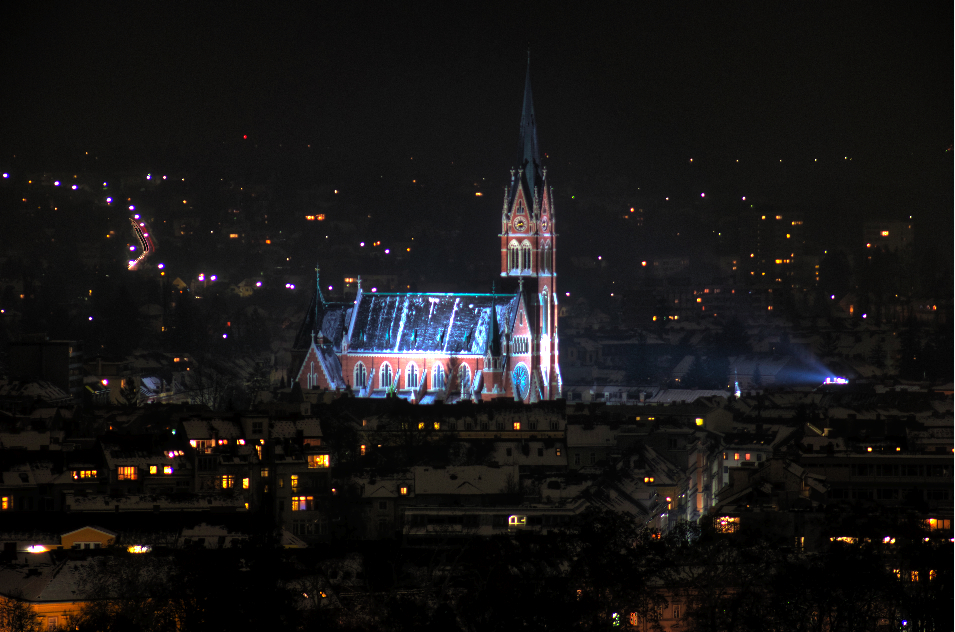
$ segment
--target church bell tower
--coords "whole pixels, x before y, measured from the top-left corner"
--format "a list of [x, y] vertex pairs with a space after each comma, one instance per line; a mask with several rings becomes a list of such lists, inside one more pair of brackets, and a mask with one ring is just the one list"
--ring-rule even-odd
[[553, 195], [540, 155], [530, 79], [530, 60], [528, 56], [520, 130], [520, 138], [516, 167], [511, 169], [509, 183], [505, 190], [501, 223], [501, 276], [521, 278], [531, 332], [531, 390], [543, 399], [554, 399], [560, 397], [560, 376], [558, 359], [557, 308], [555, 262], [555, 231]]

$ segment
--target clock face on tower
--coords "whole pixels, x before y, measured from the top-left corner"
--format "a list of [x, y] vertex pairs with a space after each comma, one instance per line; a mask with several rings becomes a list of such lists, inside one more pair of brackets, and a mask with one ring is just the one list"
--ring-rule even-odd
[[523, 217], [519, 217], [514, 221], [514, 226], [517, 231], [522, 232], [526, 229], [527, 225], [526, 221]]
[[541, 231], [545, 233], [548, 229], [549, 224], [547, 219], [548, 218], [544, 217], [541, 220]]

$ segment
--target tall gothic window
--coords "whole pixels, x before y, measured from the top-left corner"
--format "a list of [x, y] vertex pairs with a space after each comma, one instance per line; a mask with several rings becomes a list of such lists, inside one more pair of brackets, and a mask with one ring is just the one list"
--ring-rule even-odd
[[362, 362], [358, 362], [355, 366], [354, 371], [354, 383], [356, 388], [362, 389], [366, 387], [367, 383], [367, 370]]
[[518, 271], [520, 268], [520, 249], [516, 241], [512, 241], [508, 247], [508, 271]]
[[406, 374], [406, 388], [415, 389], [419, 387], [418, 378], [418, 369], [415, 363], [412, 362], [407, 365], [405, 370]]
[[437, 389], [443, 389], [445, 385], [445, 372], [443, 366], [440, 364], [435, 364], [433, 368], [432, 375], [432, 388]]
[[458, 377], [460, 386], [463, 393], [467, 393], [470, 389], [470, 370], [467, 364], [461, 364], [458, 369]]
[[531, 248], [530, 243], [525, 241], [522, 246], [521, 251], [521, 267], [522, 271], [530, 271], [531, 267]]
[[380, 379], [379, 383], [381, 388], [389, 388], [392, 386], [393, 376], [393, 372], [390, 364], [386, 362], [387, 363], [383, 363], [380, 369]]
[[542, 315], [541, 326], [543, 335], [548, 335], [549, 331], [549, 319], [550, 313], [549, 296], [547, 288], [545, 288], [541, 294], [541, 299]]
[[541, 256], [541, 265], [540, 265], [542, 272], [550, 273], [552, 267], [551, 265], [552, 251], [549, 241], [543, 245]]

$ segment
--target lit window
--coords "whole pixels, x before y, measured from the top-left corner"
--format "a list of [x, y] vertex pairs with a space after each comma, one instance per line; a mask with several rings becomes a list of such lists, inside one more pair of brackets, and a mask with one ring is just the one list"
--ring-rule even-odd
[[739, 526], [740, 518], [736, 517], [724, 516], [716, 519], [714, 527], [718, 533], [733, 533], [739, 530]]
[[425, 425], [424, 422], [419, 422], [418, 425], [418, 429], [420, 430], [424, 430]]
[[230, 233], [229, 236], [230, 239], [236, 239], [240, 236], [238, 234], [234, 233]]
[[136, 480], [138, 476], [138, 472], [136, 466], [124, 466], [118, 468], [118, 480]]
[[234, 484], [234, 476], [230, 475], [221, 475], [220, 480], [221, 488], [226, 489], [231, 489]]
[[82, 470], [78, 471], [73, 471], [73, 478], [78, 480], [84, 478], [96, 478], [97, 474], [97, 470]]
[[734, 460], [738, 460], [740, 459], [740, 455], [739, 453], [735, 453], [734, 456]]
[[644, 483], [653, 483], [655, 479], [653, 478], [655, 477], [645, 477], [644, 479]]
[[4, 497], [0, 497], [0, 511], [5, 511], [10, 510], [11, 506], [11, 498], [6, 496], [2, 496]]
[[290, 485], [293, 490], [298, 488], [299, 479], [298, 475], [291, 475], [290, 478]]
[[513, 428], [515, 431], [519, 431], [521, 429], [521, 425], [520, 422], [514, 422], [513, 424]]
[[508, 521], [509, 526], [526, 526], [527, 520], [527, 516], [517, 515], [510, 515]]
[[314, 496], [292, 496], [292, 511], [310, 511], [314, 509]]
[[250, 479], [246, 477], [242, 479], [242, 488], [245, 489], [249, 489], [250, 483]]
[[308, 455], [307, 459], [309, 468], [330, 468], [329, 455], [327, 454], [321, 454], [319, 455]]
[[745, 453], [745, 460], [749, 461], [750, 459], [751, 461], [751, 454], [747, 453], [746, 455]]
[[639, 617], [638, 613], [634, 612], [631, 612], [629, 616], [629, 624], [632, 626], [638, 626], [639, 624]]
[[360, 454], [361, 456], [365, 456], [366, 454], [366, 445], [361, 445], [360, 448]]
[[260, 472], [260, 476], [263, 478], [267, 478], [269, 475], [269, 468], [261, 468]]
[[401, 487], [400, 488], [400, 495], [408, 495], [408, 487], [403, 486]]
[[695, 422], [697, 426], [702, 426], [704, 423], [704, 419], [702, 418], [697, 418], [696, 417]]
[[158, 474], [158, 466], [156, 465], [149, 465], [149, 474], [152, 475]]
[[881, 231], [881, 236], [885, 237], [889, 236], [889, 231], [885, 230], [887, 231]]
[[172, 475], [174, 470], [172, 466], [163, 466], [163, 471], [164, 475]]
[[562, 448], [558, 447], [556, 449], [556, 456], [559, 457], [561, 456], [561, 449]]
[[440, 422], [434, 422], [433, 425], [434, 429], [436, 430], [440, 430]]

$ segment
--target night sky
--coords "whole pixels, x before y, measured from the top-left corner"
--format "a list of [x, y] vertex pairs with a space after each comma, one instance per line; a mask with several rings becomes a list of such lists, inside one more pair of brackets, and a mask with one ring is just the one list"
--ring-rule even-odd
[[[554, 183], [584, 196], [611, 186], [638, 187], [647, 196], [688, 195], [706, 191], [718, 201], [746, 194], [852, 219], [914, 215], [920, 226], [937, 225], [951, 248], [953, 107], [951, 6], [920, 3], [685, 3], [596, 10], [581, 5], [568, 13], [555, 4], [497, 6], [467, 5], [434, 14], [425, 4], [319, 3], [308, 9], [262, 2], [257, 9], [137, 3], [102, 9], [103, 3], [25, 3], [8, 23], [2, 45], [5, 74], [0, 137], [0, 163], [6, 168], [146, 167], [154, 162], [223, 162], [252, 145], [282, 164], [309, 163], [305, 177], [325, 184], [416, 172], [420, 178], [487, 179], [488, 190], [499, 191], [514, 160], [528, 46], [541, 145]], [[90, 164], [86, 151], [103, 162]]]

